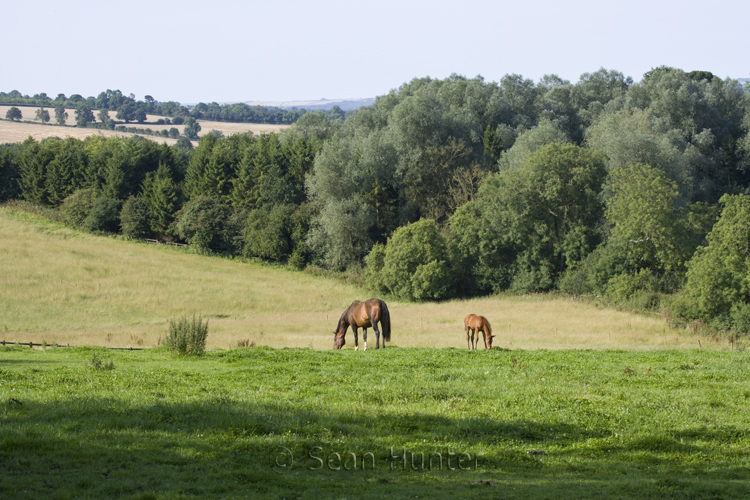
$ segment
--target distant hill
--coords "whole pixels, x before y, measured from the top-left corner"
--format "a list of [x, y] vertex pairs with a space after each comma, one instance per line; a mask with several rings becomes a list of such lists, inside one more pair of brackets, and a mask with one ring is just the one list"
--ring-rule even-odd
[[312, 110], [330, 110], [335, 104], [344, 111], [354, 110], [360, 107], [373, 105], [375, 98], [339, 99], [324, 99], [314, 101], [247, 101], [244, 103], [253, 106], [278, 107], [284, 109], [292, 109], [292, 108]]
[[750, 83], [750, 78], [737, 78], [737, 80], [741, 83]]

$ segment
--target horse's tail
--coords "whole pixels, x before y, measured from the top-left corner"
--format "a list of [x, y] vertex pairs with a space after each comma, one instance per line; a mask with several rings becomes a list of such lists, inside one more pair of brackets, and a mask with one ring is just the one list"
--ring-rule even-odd
[[383, 300], [379, 300], [379, 304], [381, 311], [381, 316], [380, 320], [382, 328], [382, 332], [384, 340], [390, 341], [391, 331], [390, 315], [386, 304]]

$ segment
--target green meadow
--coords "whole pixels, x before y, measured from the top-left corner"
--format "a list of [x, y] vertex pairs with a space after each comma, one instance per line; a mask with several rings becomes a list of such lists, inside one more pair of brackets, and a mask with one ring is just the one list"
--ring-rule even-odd
[[210, 352], [200, 358], [177, 358], [162, 350], [96, 352], [114, 370], [94, 369], [94, 348], [53, 348], [42, 350], [8, 346], [0, 351], [0, 495], [4, 498], [568, 498], [747, 498], [750, 493], [750, 424], [748, 420], [750, 357], [747, 352], [687, 351], [502, 350], [476, 351], [446, 348], [390, 348], [374, 351], [249, 348]]
[[[79, 233], [32, 212], [0, 206], [0, 336], [9, 341], [48, 342], [48, 348], [0, 347], [0, 498], [302, 498], [572, 498], [737, 499], [750, 497], [750, 356], [743, 341], [733, 345], [669, 328], [663, 319], [604, 308], [600, 303], [560, 297], [488, 297], [474, 300], [413, 304], [387, 298], [393, 321], [393, 342], [384, 350], [354, 351], [351, 332], [344, 350], [331, 351], [335, 321], [350, 301], [368, 297], [368, 291], [329, 276], [193, 254], [177, 249]], [[193, 313], [209, 319], [209, 351], [200, 357], [177, 357], [158, 345], [170, 319]], [[497, 336], [493, 350], [467, 351], [462, 321], [469, 311], [489, 317]], [[104, 349], [127, 346], [153, 348], [137, 351]], [[245, 339], [256, 347], [236, 348]]]

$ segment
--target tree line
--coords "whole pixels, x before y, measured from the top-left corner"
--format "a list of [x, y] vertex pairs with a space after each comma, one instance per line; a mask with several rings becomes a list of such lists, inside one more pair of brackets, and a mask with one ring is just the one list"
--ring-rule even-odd
[[[627, 302], [643, 309], [665, 309], [681, 319], [749, 331], [750, 291], [735, 277], [729, 293], [705, 282], [712, 274], [705, 263], [724, 267], [746, 261], [750, 240], [736, 240], [730, 252], [725, 237], [738, 234], [726, 229], [720, 243], [716, 231], [725, 222], [728, 210], [746, 206], [750, 176], [750, 93], [748, 87], [703, 71], [689, 72], [663, 66], [648, 72], [638, 84], [617, 71], [601, 70], [583, 75], [575, 85], [550, 74], [536, 83], [517, 75], [507, 75], [498, 82], [486, 82], [481, 78], [415, 79], [353, 114], [320, 152], [306, 186], [314, 209], [308, 241], [315, 264], [338, 270], [363, 265], [366, 279], [372, 289], [419, 301], [508, 291], [522, 293], [551, 291], [606, 296], [616, 303]], [[731, 267], [722, 275], [726, 286]], [[716, 294], [733, 297], [716, 301]]]
[[57, 208], [65, 223], [88, 230], [120, 233], [129, 238], [158, 238], [168, 241], [185, 241], [198, 250], [277, 261], [301, 267], [310, 261], [305, 239], [311, 210], [305, 196], [304, 182], [322, 145], [334, 132], [337, 122], [331, 122], [324, 113], [311, 113], [301, 119], [300, 126], [283, 134], [238, 134], [227, 137], [217, 134], [206, 134], [194, 149], [189, 141], [170, 146], [138, 137], [126, 138], [91, 136], [83, 140], [50, 138], [39, 141], [30, 138], [21, 143], [0, 145], [0, 200], [23, 199], [39, 205]]
[[[136, 100], [133, 94], [125, 95], [119, 90], [108, 90], [100, 92], [97, 96], [84, 97], [78, 93], [68, 96], [61, 93], [53, 98], [45, 93], [41, 93], [31, 96], [25, 95], [16, 90], [9, 92], [0, 92], [0, 104], [11, 105], [49, 107], [64, 109], [68, 108], [107, 111], [115, 112], [119, 121], [145, 123], [148, 114], [185, 120], [189, 118], [217, 121], [245, 123], [288, 124], [294, 123], [308, 111], [304, 109], [286, 109], [239, 103], [221, 105], [215, 102], [207, 104], [201, 102], [190, 108], [174, 101], [158, 102], [151, 95], [146, 95], [143, 100]], [[331, 109], [323, 112], [332, 119], [345, 119], [347, 112], [342, 111], [337, 105]], [[83, 126], [95, 121], [92, 113], [90, 118]], [[107, 124], [108, 117], [99, 123]]]
[[537, 82], [509, 74], [496, 83], [454, 75], [446, 79], [416, 78], [342, 120], [323, 113], [306, 113], [285, 133], [259, 136], [203, 137], [196, 149], [162, 146], [136, 139], [32, 140], [0, 148], [3, 199], [19, 198], [59, 207], [75, 223], [93, 229], [119, 230], [131, 238], [150, 234], [185, 241], [200, 249], [290, 264], [298, 268], [309, 264], [340, 271], [361, 269], [370, 289], [413, 300], [436, 300], [508, 291], [519, 293], [557, 291], [580, 295], [598, 295], [646, 309], [663, 309], [683, 321], [703, 321], [713, 328], [750, 331], [750, 254], [750, 171], [750, 92], [734, 80], [660, 66], [635, 83], [619, 72], [604, 69], [583, 75], [575, 85], [550, 74]]

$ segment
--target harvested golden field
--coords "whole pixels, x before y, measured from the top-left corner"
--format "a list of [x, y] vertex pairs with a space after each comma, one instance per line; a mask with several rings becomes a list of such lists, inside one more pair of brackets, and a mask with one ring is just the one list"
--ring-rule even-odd
[[[62, 138], [71, 137], [82, 139], [90, 135], [97, 135], [127, 137], [133, 134], [122, 132], [86, 128], [81, 129], [75, 128], [75, 109], [66, 109], [68, 116], [65, 127], [55, 126], [54, 108], [44, 107], [50, 114], [50, 124], [46, 125], [36, 119], [36, 111], [40, 108], [16, 106], [22, 111], [23, 116], [21, 122], [12, 122], [4, 119], [8, 110], [12, 106], [0, 105], [0, 143], [21, 142], [30, 136], [37, 140], [55, 136]], [[197, 120], [201, 126], [200, 137], [213, 130], [218, 130], [227, 136], [238, 133], [252, 132], [256, 134], [279, 132], [290, 125], [281, 125], [221, 122]], [[143, 124], [132, 122], [128, 124], [120, 124], [128, 127], [149, 128], [155, 131], [168, 130], [174, 126], [183, 134], [184, 125], [165, 124], [161, 125], [154, 123], [159, 119], [164, 117], [153, 115], [147, 115], [147, 122]], [[143, 136], [155, 141], [172, 145], [177, 140], [156, 136]], [[110, 118], [115, 119], [116, 112], [110, 110]], [[94, 117], [98, 116], [98, 110], [94, 110]], [[197, 141], [193, 141], [193, 145], [197, 145]]]
[[[25, 140], [30, 136], [37, 140], [41, 140], [48, 137], [58, 137], [62, 139], [69, 137], [77, 138], [82, 140], [91, 135], [99, 135], [107, 137], [128, 137], [134, 134], [99, 129], [55, 126], [38, 123], [13, 122], [6, 120], [0, 120], [0, 143], [12, 143], [21, 142]], [[171, 145], [176, 143], [175, 139], [153, 136], [144, 136], [156, 142], [165, 143]]]
[[[352, 300], [369, 298], [373, 294], [352, 285], [298, 271], [193, 254], [181, 249], [133, 242], [82, 233], [8, 206], [0, 207], [0, 340], [13, 341], [144, 347], [155, 346], [168, 330], [168, 321], [183, 315], [201, 315], [210, 321], [208, 348], [229, 348], [244, 340], [273, 347], [305, 347], [330, 350], [337, 319]], [[496, 334], [494, 346], [517, 349], [698, 349], [698, 338], [667, 327], [664, 319], [602, 308], [595, 303], [540, 296], [527, 297], [500, 296], [435, 303], [403, 303], [386, 297], [392, 318], [392, 345], [406, 347], [444, 347], [467, 348], [462, 319], [470, 312], [487, 316]], [[729, 345], [711, 343], [704, 337], [702, 348], [728, 349]], [[349, 331], [345, 348], [353, 348], [353, 334]], [[371, 330], [370, 346], [375, 340]]]
[[213, 129], [221, 131], [226, 135], [230, 135], [238, 133], [243, 133], [251, 131], [255, 134], [278, 132], [290, 127], [290, 125], [262, 124], [240, 123], [219, 122], [203, 120], [198, 120], [198, 123], [201, 125], [202, 129], [199, 135], [203, 135]]

